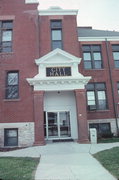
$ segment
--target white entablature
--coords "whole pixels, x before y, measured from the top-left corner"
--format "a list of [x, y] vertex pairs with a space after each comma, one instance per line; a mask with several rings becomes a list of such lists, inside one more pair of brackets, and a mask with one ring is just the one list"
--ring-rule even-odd
[[80, 72], [79, 74], [79, 70], [78, 66], [81, 61], [81, 58], [79, 58], [64, 51], [60, 49], [55, 49], [46, 55], [40, 58], [35, 60], [35, 61], [38, 66], [38, 72], [39, 72], [35, 77], [31, 78], [27, 78], [27, 82], [28, 81], [30, 85], [34, 86], [34, 90], [38, 90], [37, 91], [41, 90], [48, 91], [65, 90], [84, 89], [84, 87], [88, 82], [91, 78], [92, 77], [84, 77]]

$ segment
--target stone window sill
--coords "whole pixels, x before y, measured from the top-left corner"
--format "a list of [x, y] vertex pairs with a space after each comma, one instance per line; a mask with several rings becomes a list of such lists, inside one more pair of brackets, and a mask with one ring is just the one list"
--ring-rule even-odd
[[21, 100], [22, 99], [4, 99], [4, 102], [17, 102]]
[[0, 55], [13, 54], [13, 50], [12, 52], [0, 52]]
[[108, 109], [106, 110], [99, 110], [89, 111], [86, 112], [90, 113], [103, 113], [111, 111]]

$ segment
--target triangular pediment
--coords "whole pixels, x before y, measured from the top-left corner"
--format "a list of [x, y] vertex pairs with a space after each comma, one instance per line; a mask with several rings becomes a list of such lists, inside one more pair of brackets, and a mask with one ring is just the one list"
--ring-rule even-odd
[[58, 48], [50, 52], [46, 55], [38, 59], [35, 60], [37, 61], [35, 61], [37, 65], [44, 64], [70, 64], [75, 63], [79, 64], [81, 60], [81, 58], [75, 56], [65, 51]]
[[78, 63], [79, 64], [81, 60], [81, 58], [75, 56], [67, 52], [60, 49], [56, 49], [54, 50], [42, 57], [36, 60], [35, 59], [37, 66], [38, 64], [38, 74], [32, 78], [27, 78], [27, 82], [28, 81], [30, 85], [34, 86], [34, 90], [42, 90], [46, 91], [65, 90], [84, 89], [85, 87], [85, 86], [91, 78], [92, 77], [86, 76], [86, 77], [82, 75], [79, 71]]

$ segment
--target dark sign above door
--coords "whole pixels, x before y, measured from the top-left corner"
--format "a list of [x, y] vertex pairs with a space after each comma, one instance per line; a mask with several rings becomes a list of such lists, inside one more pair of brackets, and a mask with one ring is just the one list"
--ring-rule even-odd
[[71, 67], [47, 67], [46, 70], [46, 76], [48, 77], [51, 76], [49, 77], [54, 76], [56, 76], [54, 77], [59, 76], [71, 76]]

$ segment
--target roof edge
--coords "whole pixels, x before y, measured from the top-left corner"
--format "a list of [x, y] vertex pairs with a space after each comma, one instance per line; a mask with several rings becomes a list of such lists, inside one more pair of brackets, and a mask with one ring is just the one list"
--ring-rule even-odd
[[78, 40], [79, 41], [119, 41], [119, 36], [110, 36], [100, 37], [96, 36], [98, 37], [80, 37], [79, 35]]

